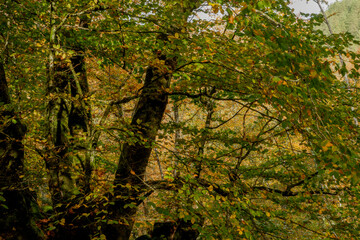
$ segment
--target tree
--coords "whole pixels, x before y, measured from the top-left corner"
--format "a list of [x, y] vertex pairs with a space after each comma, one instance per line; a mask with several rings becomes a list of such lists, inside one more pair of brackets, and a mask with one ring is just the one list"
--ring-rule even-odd
[[[287, 1], [258, 0], [254, 1], [144, 1], [30, 1], [26, 3], [15, 2], [11, 5], [21, 17], [16, 19], [8, 54], [17, 59], [21, 48], [27, 50], [20, 61], [12, 63], [19, 72], [9, 66], [10, 94], [14, 95], [20, 83], [16, 80], [21, 75], [41, 84], [41, 93], [34, 93], [32, 81], [24, 81], [21, 96], [14, 106], [30, 113], [22, 118], [30, 130], [24, 140], [26, 161], [42, 175], [24, 173], [24, 178], [41, 197], [38, 203], [43, 211], [42, 228], [49, 238], [114, 239], [129, 239], [147, 219], [140, 206], [145, 205], [152, 217], [174, 225], [173, 237], [180, 240], [186, 234], [205, 239], [270, 239], [300, 236], [305, 239], [317, 238], [358, 237], [358, 161], [358, 128], [353, 119], [358, 119], [356, 89], [347, 87], [341, 78], [357, 79], [358, 55], [346, 50], [353, 38], [348, 34], [327, 36], [317, 29], [323, 19], [316, 15], [306, 20], [296, 17], [287, 6]], [[337, 61], [338, 54], [345, 55], [355, 68], [349, 70]], [[49, 186], [50, 198], [38, 186]], [[22, 23], [28, 24], [31, 34], [26, 35]], [[6, 179], [17, 175], [12, 171]], [[9, 42], [3, 37], [3, 46]]]
[[42, 239], [41, 231], [37, 227], [35, 223], [36, 219], [36, 215], [38, 212], [37, 205], [34, 199], [35, 194], [29, 190], [27, 183], [23, 180], [24, 176], [24, 148], [22, 141], [26, 131], [26, 127], [17, 116], [10, 101], [4, 66], [1, 60], [0, 62], [0, 106], [1, 116], [0, 121], [1, 125], [0, 134], [0, 159], [1, 167], [0, 178], [1, 180], [0, 185], [1, 193], [0, 197], [1, 203], [0, 209], [1, 219], [0, 236], [9, 239]]
[[[359, 25], [358, 16], [359, 18], [359, 10], [360, 6], [358, 1], [350, 0], [344, 0], [342, 1], [338, 1], [330, 5], [326, 12], [329, 17], [329, 21], [333, 29], [334, 33], [343, 33], [348, 32], [352, 34], [358, 41], [360, 36], [358, 33]], [[327, 26], [324, 24], [320, 27], [325, 33], [328, 32]], [[350, 48], [355, 49], [355, 45]]]
[[12, 34], [16, 32], [13, 27], [14, 21], [17, 17], [16, 14], [10, 15], [11, 3], [7, 2], [7, 8], [3, 9], [2, 14], [9, 17], [9, 19], [0, 18], [0, 22], [2, 27], [2, 36], [5, 41], [1, 41], [2, 45], [0, 56], [0, 169], [0, 214], [1, 218], [0, 223], [0, 237], [7, 239], [43, 239], [43, 235], [40, 229], [36, 225], [36, 221], [40, 215], [36, 200], [36, 193], [30, 189], [29, 185], [25, 179], [26, 169], [24, 165], [24, 148], [23, 139], [27, 129], [26, 125], [22, 123], [20, 114], [11, 98], [7, 81], [5, 68], [6, 62], [9, 62], [9, 46], [11, 46], [13, 38]]

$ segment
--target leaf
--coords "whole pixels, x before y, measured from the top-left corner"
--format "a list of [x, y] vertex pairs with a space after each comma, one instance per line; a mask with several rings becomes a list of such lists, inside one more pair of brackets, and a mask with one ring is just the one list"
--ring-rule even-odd
[[235, 17], [236, 16], [232, 15], [229, 17], [229, 23], [232, 24], [234, 23]]
[[46, 212], [52, 211], [53, 209], [53, 207], [49, 205], [48, 205], [44, 206], [44, 207], [43, 211]]
[[313, 78], [317, 77], [318, 74], [317, 73], [314, 69], [311, 69], [310, 72], [310, 77]]
[[323, 151], [325, 151], [326, 152], [329, 148], [333, 146], [333, 144], [329, 141], [327, 141], [325, 145], [322, 146]]
[[65, 218], [62, 218], [59, 222], [60, 225], [64, 226], [65, 224]]

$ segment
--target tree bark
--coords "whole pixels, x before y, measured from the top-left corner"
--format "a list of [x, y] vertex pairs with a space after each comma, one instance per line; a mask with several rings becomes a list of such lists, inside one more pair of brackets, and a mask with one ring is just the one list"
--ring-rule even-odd
[[54, 46], [55, 44], [58, 28], [55, 23], [55, 12], [56, 8], [55, 1], [50, 1], [50, 34], [49, 43], [50, 47], [47, 89], [47, 96], [49, 100], [47, 108], [47, 128], [46, 132], [48, 144], [46, 153], [44, 155], [46, 167], [48, 171], [49, 185], [52, 201], [54, 206], [60, 205], [66, 203], [71, 198], [75, 185], [70, 170], [72, 165], [72, 161], [69, 154], [69, 125], [68, 123], [70, 107], [71, 105], [68, 94], [68, 88], [69, 76], [71, 73], [66, 65], [56, 59]]
[[[47, 133], [50, 146], [49, 153], [46, 157], [46, 164], [49, 174], [49, 185], [54, 205], [63, 204], [68, 204], [69, 199], [74, 196], [76, 184], [73, 178], [71, 170], [73, 162], [74, 155], [76, 155], [80, 161], [84, 172], [84, 176], [79, 178], [78, 187], [85, 194], [90, 192], [91, 164], [92, 151], [91, 134], [91, 108], [87, 101], [85, 100], [89, 93], [89, 89], [86, 72], [84, 52], [84, 48], [77, 43], [67, 42], [67, 37], [70, 37], [71, 32], [63, 32], [64, 37], [63, 43], [75, 51], [69, 62], [57, 59], [53, 48], [51, 48], [49, 59], [48, 96], [50, 98], [48, 106], [47, 120], [48, 126]], [[49, 42], [51, 47], [55, 44], [56, 37], [60, 28], [51, 21], [50, 30], [51, 28], [50, 38]], [[89, 21], [88, 17], [81, 17], [80, 23], [80, 27], [87, 27]], [[51, 1], [52, 11], [51, 17], [54, 18], [53, 13], [56, 9], [53, 1]], [[85, 153], [82, 153], [76, 149], [86, 149]], [[86, 139], [84, 142], [78, 139]]]
[[20, 120], [12, 108], [5, 74], [4, 66], [0, 58], [0, 148], [0, 193], [2, 197], [0, 200], [0, 238], [7, 239], [41, 239], [45, 238], [35, 223], [35, 216], [38, 211], [38, 206], [36, 202], [36, 194], [28, 189], [27, 184], [23, 181], [24, 175], [24, 148], [22, 141], [26, 131], [26, 127]]
[[[49, 178], [49, 187], [52, 197], [53, 205], [61, 218], [65, 219], [65, 224], [57, 226], [53, 239], [90, 239], [92, 234], [87, 221], [78, 217], [87, 210], [82, 208], [77, 211], [71, 209], [77, 203], [75, 199], [81, 198], [84, 195], [90, 193], [91, 165], [92, 150], [91, 111], [90, 104], [86, 101], [89, 91], [85, 65], [84, 49], [76, 44], [72, 44], [66, 43], [68, 33], [64, 33], [65, 38], [62, 43], [74, 50], [75, 54], [71, 57], [69, 62], [58, 59], [50, 54], [49, 73], [48, 96], [50, 99], [47, 110], [48, 126], [47, 134], [50, 147], [45, 159]], [[74, 181], [74, 173], [72, 169], [74, 157], [78, 158], [83, 169], [83, 174], [79, 177], [77, 182]], [[54, 39], [57, 34], [55, 28], [51, 27], [55, 32], [51, 34], [50, 45], [54, 44]], [[82, 26], [85, 24], [81, 21]]]
[[[129, 239], [134, 222], [134, 216], [136, 213], [136, 207], [140, 200], [141, 189], [145, 187], [144, 182], [144, 176], [152, 149], [152, 145], [155, 139], [168, 102], [168, 97], [165, 91], [169, 86], [170, 80], [170, 74], [162, 74], [156, 68], [150, 67], [147, 70], [143, 90], [141, 94], [131, 122], [131, 129], [136, 134], [140, 134], [142, 140], [132, 143], [124, 143], [115, 177], [115, 203], [111, 209], [111, 217], [115, 219], [119, 219], [120, 223], [107, 226], [106, 231], [107, 239], [125, 240]], [[174, 70], [176, 63], [176, 59], [166, 60], [166, 65], [169, 69]], [[133, 204], [133, 207], [129, 207], [128, 204]]]
[[45, 157], [46, 166], [48, 170], [49, 182], [49, 187], [51, 194], [54, 207], [55, 205], [67, 203], [69, 199], [73, 196], [73, 192], [75, 185], [71, 172], [72, 164], [72, 160], [69, 153], [69, 140], [70, 132], [68, 123], [71, 104], [68, 94], [68, 79], [70, 73], [66, 67], [57, 62], [55, 65], [54, 77], [53, 78], [54, 82], [50, 85], [50, 89], [48, 93], [50, 100], [47, 107], [47, 132], [49, 148]]
[[[71, 136], [73, 140], [72, 145], [75, 146], [81, 146], [81, 148], [85, 150], [85, 154], [75, 153], [80, 160], [83, 170], [83, 175], [79, 182], [79, 187], [85, 195], [91, 192], [90, 183], [92, 171], [92, 164], [94, 157], [94, 153], [93, 149], [96, 147], [97, 141], [93, 136], [94, 134], [92, 126], [91, 107], [88, 101], [86, 100], [89, 94], [89, 89], [85, 64], [84, 49], [78, 49], [77, 54], [71, 58], [71, 65], [72, 77], [70, 78], [72, 102], [68, 122]], [[81, 141], [80, 139], [85, 139], [85, 141]]]

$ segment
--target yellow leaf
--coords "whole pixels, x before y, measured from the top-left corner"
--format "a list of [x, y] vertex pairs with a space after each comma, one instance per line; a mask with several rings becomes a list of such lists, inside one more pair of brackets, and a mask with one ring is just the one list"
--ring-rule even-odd
[[322, 147], [323, 151], [327, 151], [329, 148], [333, 146], [333, 144], [329, 141]]
[[60, 225], [64, 225], [65, 223], [65, 218], [62, 218], [59, 223]]
[[213, 186], [211, 184], [208, 188], [209, 191], [213, 191]]
[[216, 15], [219, 11], [219, 5], [215, 4], [217, 5], [213, 5], [212, 8], [213, 11]]
[[195, 222], [195, 218], [191, 218], [191, 223], [194, 224]]
[[175, 33], [175, 38], [178, 39], [179, 38], [179, 34], [177, 33]]
[[133, 175], [136, 175], [134, 171], [132, 170], [129, 172]]
[[266, 212], [266, 216], [269, 217], [272, 215], [268, 212]]

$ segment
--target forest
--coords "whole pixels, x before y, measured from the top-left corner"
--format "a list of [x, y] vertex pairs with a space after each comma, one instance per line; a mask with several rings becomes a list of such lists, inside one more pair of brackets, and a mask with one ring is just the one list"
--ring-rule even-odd
[[[352, 34], [356, 38], [354, 39], [360, 40], [360, 35], [359, 31], [360, 27], [360, 2], [355, 0], [341, 0], [343, 1], [338, 1], [330, 5], [327, 11], [327, 15], [333, 31], [336, 33], [348, 32]], [[329, 32], [324, 23], [320, 29], [327, 33]], [[355, 51], [358, 50], [358, 44], [356, 44], [350, 48]]]
[[[0, 5], [0, 239], [29, 240], [72, 240], [185, 239], [360, 239], [360, 138], [358, 134], [360, 117], [358, 87], [360, 56], [356, 51], [358, 33], [345, 28], [338, 29], [332, 21], [336, 16], [340, 2], [330, 6], [327, 13], [297, 16], [289, 6], [290, 0], [26, 0], [1, 0]], [[359, 7], [344, 7], [359, 15]]]

